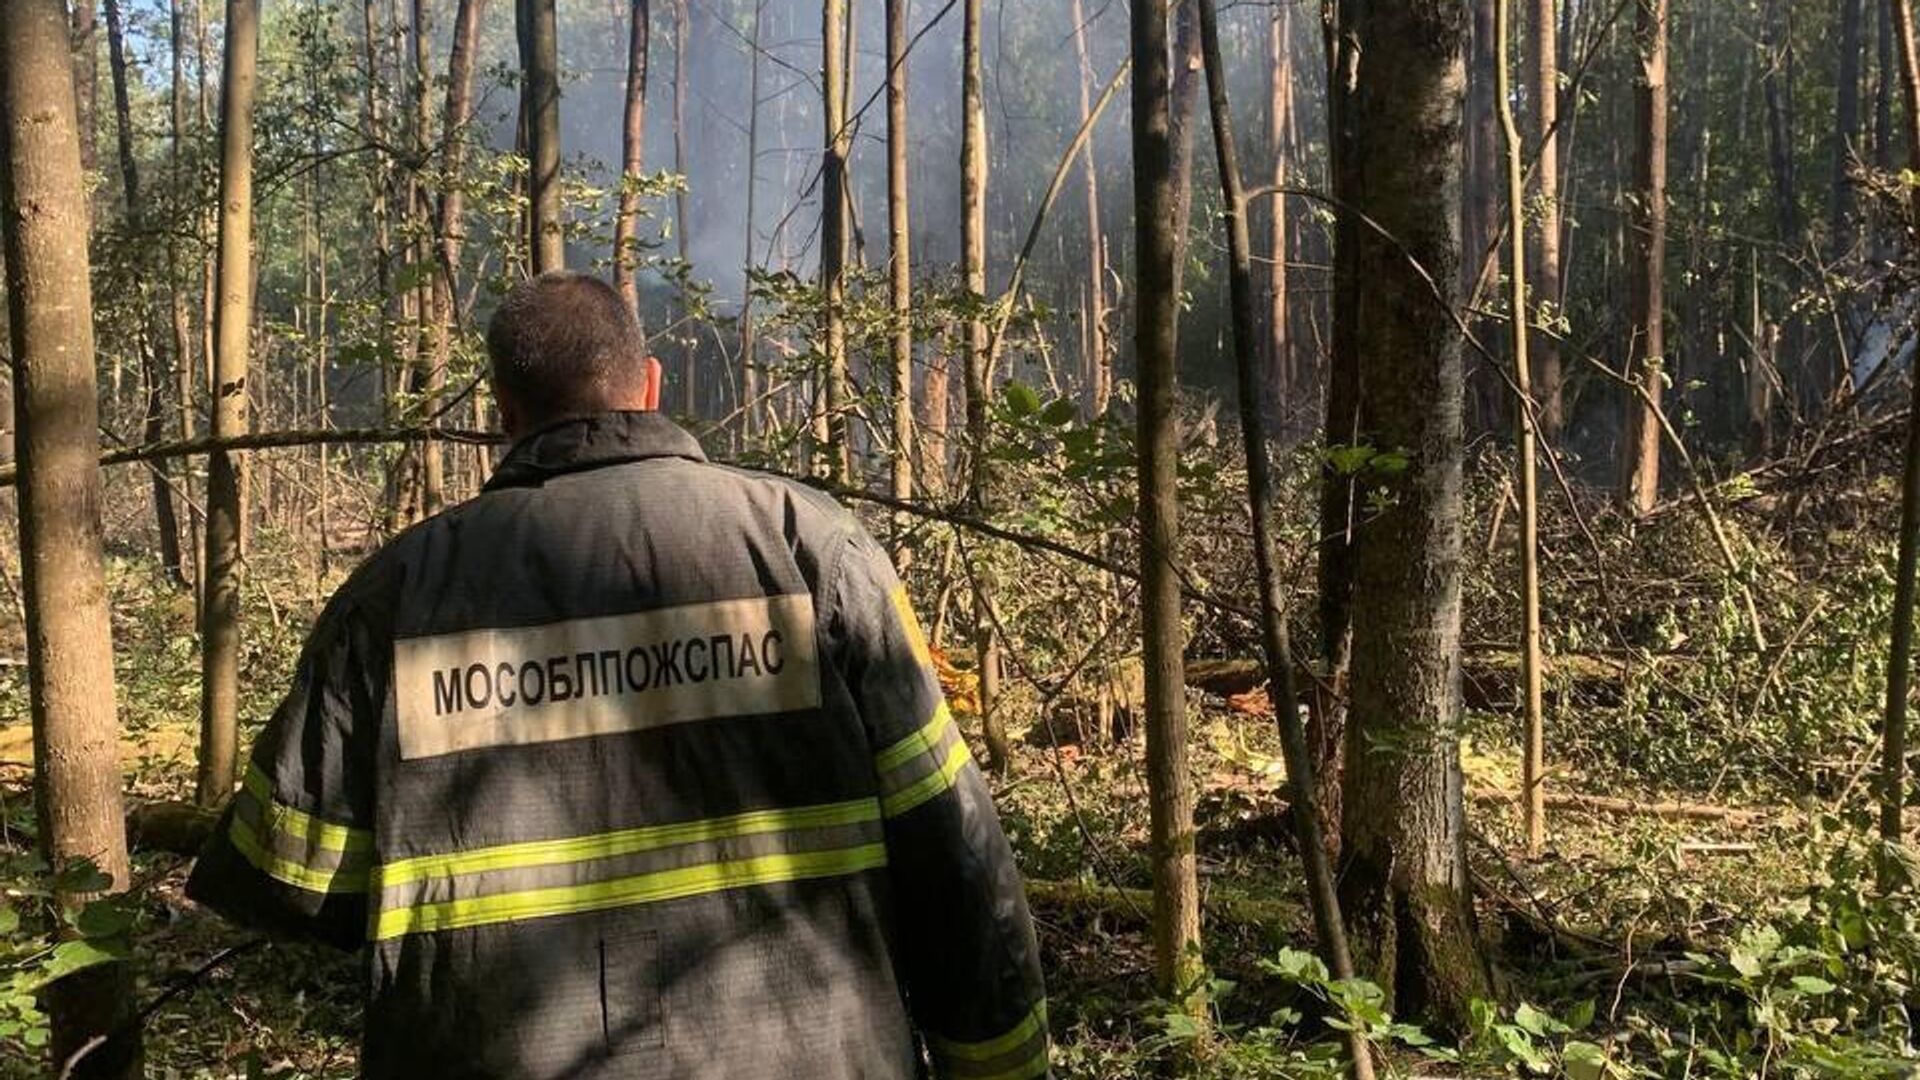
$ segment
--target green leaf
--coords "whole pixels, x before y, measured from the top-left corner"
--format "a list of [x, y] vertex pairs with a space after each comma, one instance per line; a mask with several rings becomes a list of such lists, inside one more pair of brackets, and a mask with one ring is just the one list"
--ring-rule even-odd
[[10, 935], [16, 932], [19, 928], [21, 920], [18, 910], [7, 904], [0, 902], [0, 935]]
[[1596, 1011], [1595, 1003], [1591, 1000], [1587, 1000], [1575, 1004], [1567, 1014], [1565, 1020], [1565, 1024], [1568, 1029], [1575, 1031], [1583, 1030], [1589, 1027], [1593, 1022]]
[[1033, 389], [1021, 383], [1013, 382], [1006, 387], [1005, 396], [1009, 407], [1015, 416], [1023, 418], [1032, 416], [1040, 411], [1042, 406], [1038, 396]]
[[1569, 1041], [1562, 1050], [1562, 1065], [1569, 1080], [1602, 1080], [1609, 1074], [1610, 1064], [1605, 1049], [1597, 1044], [1581, 1041]]
[[1805, 975], [1797, 975], [1792, 977], [1791, 982], [1794, 989], [1804, 995], [1812, 997], [1823, 996], [1834, 992], [1838, 989], [1834, 984], [1820, 977]]
[[116, 936], [126, 931], [134, 921], [133, 913], [115, 899], [92, 902], [83, 908], [75, 922], [76, 929], [85, 937], [90, 939]]
[[89, 860], [78, 860], [69, 864], [54, 878], [53, 887], [57, 893], [92, 893], [104, 891], [112, 886], [112, 878]]
[[44, 981], [52, 981], [91, 967], [120, 959], [125, 955], [125, 947], [112, 947], [106, 942], [82, 939], [64, 941], [56, 946], [51, 957], [43, 967]]
[[1060, 427], [1072, 422], [1078, 415], [1077, 405], [1069, 399], [1061, 398], [1048, 403], [1040, 415], [1041, 422], [1051, 426]]

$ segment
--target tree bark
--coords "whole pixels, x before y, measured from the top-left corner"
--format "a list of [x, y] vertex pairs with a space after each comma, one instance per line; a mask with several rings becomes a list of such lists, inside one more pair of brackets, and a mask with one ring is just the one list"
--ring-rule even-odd
[[1523, 815], [1528, 856], [1537, 858], [1544, 850], [1546, 837], [1544, 743], [1544, 698], [1539, 566], [1537, 455], [1537, 427], [1529, 347], [1532, 318], [1528, 315], [1524, 151], [1512, 104], [1509, 39], [1512, 19], [1509, 0], [1496, 0], [1496, 99], [1505, 149], [1508, 241], [1512, 252], [1509, 279], [1510, 333], [1516, 395], [1517, 489], [1521, 510], [1519, 562], [1523, 621], [1523, 669], [1525, 724], [1523, 743]]
[[[1904, 841], [1903, 815], [1907, 782], [1907, 713], [1913, 651], [1916, 596], [1916, 567], [1920, 562], [1920, 374], [1910, 375], [1912, 398], [1904, 460], [1898, 561], [1884, 723], [1880, 786], [1882, 838], [1895, 843]], [[1920, 57], [1916, 57], [1914, 21], [1910, 0], [1888, 0], [1899, 58], [1901, 82], [1906, 113], [1909, 167], [1920, 171]], [[1920, 188], [1910, 192], [1907, 227], [1909, 254], [1920, 248]]]
[[[465, 236], [464, 183], [469, 126], [472, 122], [472, 90], [487, 0], [458, 0], [450, 49], [443, 123], [442, 181], [433, 233], [438, 245], [432, 284], [434, 317], [428, 383], [429, 401], [437, 403], [444, 392], [452, 361], [454, 331], [462, 320], [457, 290]], [[427, 461], [444, 460], [439, 447], [433, 447]]]
[[[1289, 317], [1289, 255], [1287, 202], [1278, 198], [1269, 204], [1267, 218], [1267, 332], [1263, 339], [1265, 376], [1262, 381], [1262, 406], [1284, 437], [1293, 389], [1293, 365], [1291, 353]], [[1292, 64], [1292, 5], [1278, 5], [1269, 20], [1268, 65], [1269, 70], [1267, 136], [1273, 185], [1282, 186], [1288, 182], [1290, 128], [1294, 76]]]
[[83, 176], [93, 173], [97, 165], [97, 45], [95, 39], [97, 27], [96, 0], [72, 0], [70, 14], [70, 41], [72, 73]]
[[1622, 506], [1636, 516], [1651, 511], [1658, 500], [1661, 444], [1660, 404], [1666, 381], [1663, 280], [1666, 249], [1667, 195], [1667, 34], [1668, 0], [1638, 0], [1635, 39], [1641, 74], [1635, 94], [1638, 124], [1633, 207], [1634, 256], [1631, 271], [1629, 376], [1646, 391], [1630, 398], [1620, 474]]
[[[412, 0], [409, 29], [412, 58], [410, 88], [413, 109], [412, 138], [412, 161], [408, 176], [408, 202], [413, 234], [412, 250], [418, 284], [412, 292], [416, 323], [409, 337], [409, 353], [413, 359], [413, 380], [425, 414], [431, 417], [437, 410], [445, 372], [437, 357], [438, 338], [447, 331], [452, 312], [441, 307], [441, 274], [434, 271], [440, 253], [436, 237], [438, 209], [420, 172], [432, 151], [429, 101], [431, 82], [429, 0]], [[445, 459], [437, 442], [419, 446], [419, 508], [422, 518], [438, 513], [446, 503]]]
[[[212, 430], [214, 438], [236, 437], [247, 432], [249, 348], [253, 295], [251, 248], [253, 184], [253, 117], [258, 31], [258, 0], [227, 0], [221, 107], [221, 151]], [[206, 582], [202, 618], [202, 720], [196, 799], [203, 806], [214, 806], [230, 795], [237, 775], [238, 682], [241, 639], [241, 528], [245, 516], [237, 455], [217, 450], [209, 458]]]
[[[1292, 812], [1316, 937], [1329, 971], [1338, 979], [1352, 979], [1354, 970], [1318, 809], [1311, 757], [1297, 704], [1283, 580], [1271, 513], [1276, 501], [1263, 414], [1264, 377], [1256, 314], [1251, 231], [1239, 163], [1214, 0], [1196, 0], [1216, 157], [1228, 227], [1232, 327], [1243, 448], [1248, 466], [1248, 495], [1261, 608], [1261, 632], [1268, 687], [1282, 741]], [[1369, 1042], [1355, 1031], [1348, 1038], [1355, 1080], [1370, 1080], [1373, 1074]]]
[[825, 370], [826, 441], [824, 449], [824, 474], [844, 486], [851, 473], [847, 436], [848, 376], [846, 313], [847, 207], [847, 157], [850, 145], [846, 83], [847, 0], [825, 0], [822, 6], [824, 152], [822, 163], [821, 208], [821, 277], [823, 293], [822, 333]]
[[[1137, 358], [1141, 593], [1152, 874], [1154, 890], [1153, 944], [1159, 992], [1171, 999], [1186, 992], [1203, 969], [1185, 694], [1180, 584], [1177, 566], [1178, 522], [1175, 341], [1175, 182], [1168, 38], [1168, 0], [1134, 0], [1131, 10], [1133, 168], [1137, 254], [1136, 353]], [[1188, 1010], [1203, 1019], [1204, 1005], [1189, 1001]]]
[[523, 111], [528, 127], [531, 269], [536, 274], [565, 268], [565, 243], [562, 218], [559, 94], [555, 0], [517, 0], [517, 23], [525, 75], [522, 93]]
[[[1341, 895], [1358, 971], [1387, 991], [1394, 1013], [1460, 1024], [1473, 998], [1488, 996], [1489, 979], [1469, 902], [1459, 745], [1463, 377], [1461, 339], [1452, 313], [1431, 292], [1459, 285], [1458, 225], [1466, 8], [1455, 0], [1345, 0], [1338, 15], [1336, 194], [1346, 205], [1337, 253], [1337, 282], [1367, 284], [1348, 297], [1335, 333], [1335, 363], [1350, 368], [1358, 385], [1353, 423], [1360, 444], [1405, 454], [1405, 466], [1370, 466], [1360, 473], [1353, 504], [1370, 508], [1352, 522], [1352, 642]], [[1380, 230], [1354, 224], [1355, 214], [1365, 214]]]
[[[991, 500], [988, 406], [992, 388], [988, 316], [986, 197], [989, 161], [983, 92], [983, 0], [964, 0], [962, 106], [963, 117], [961, 174], [963, 279], [975, 309], [965, 322], [966, 372], [966, 411], [969, 443], [968, 502], [984, 517]], [[986, 582], [979, 582], [974, 594], [975, 644], [978, 661], [980, 706], [991, 771], [1004, 775], [1011, 765], [1011, 744], [998, 711], [1000, 682], [999, 656]]]
[[[1107, 242], [1101, 218], [1096, 141], [1089, 133], [1084, 158], [1084, 187], [1088, 237], [1086, 299], [1083, 317], [1085, 328], [1085, 379], [1087, 407], [1093, 418], [1106, 414], [1112, 386], [1112, 357], [1108, 339]], [[1078, 64], [1078, 95], [1080, 124], [1086, 125], [1092, 113], [1092, 96], [1096, 83], [1083, 0], [1071, 0], [1070, 12]]]
[[1836, 128], [1833, 138], [1831, 230], [1830, 247], [1837, 259], [1852, 247], [1852, 223], [1856, 202], [1850, 170], [1859, 146], [1861, 123], [1861, 93], [1863, 0], [1840, 0], [1836, 17], [1839, 23], [1838, 46], [1838, 84], [1836, 96]]
[[640, 301], [637, 277], [638, 247], [637, 231], [640, 214], [640, 185], [644, 170], [644, 151], [651, 11], [651, 0], [631, 0], [623, 120], [623, 164], [614, 238], [614, 282], [630, 309], [640, 312]]
[[[1561, 233], [1562, 229], [1559, 123], [1559, 48], [1554, 0], [1532, 0], [1533, 20], [1528, 67], [1533, 79], [1529, 88], [1538, 161], [1536, 172], [1540, 212], [1534, 240], [1531, 281], [1532, 299], [1542, 324], [1558, 319], [1562, 309]], [[1530, 339], [1536, 375], [1535, 395], [1538, 430], [1550, 447], [1559, 441], [1564, 424], [1562, 359], [1558, 334], [1543, 324]]]
[[[102, 486], [97, 460], [98, 421], [85, 202], [65, 6], [57, 0], [4, 0], [0, 13], [0, 185], [16, 425], [22, 481], [19, 496], [20, 546], [41, 855], [56, 869], [88, 860], [111, 878], [111, 891], [126, 890], [130, 877], [121, 801], [112, 641], [102, 542]], [[59, 980], [48, 988], [45, 1001], [52, 1028], [50, 1075], [60, 1074], [84, 1046], [121, 1028], [133, 1013], [133, 979], [128, 963], [114, 962]], [[138, 1035], [111, 1040], [87, 1054], [69, 1074], [83, 1079], [138, 1076], [141, 1056]], [[87, 895], [67, 895], [66, 902], [85, 902]]]
[[[887, 169], [891, 335], [890, 344], [893, 442], [890, 453], [890, 492], [898, 500], [912, 497], [914, 451], [912, 362], [913, 358], [911, 228], [908, 157], [909, 147], [908, 74], [909, 0], [885, 0], [887, 128]], [[904, 521], [896, 516], [892, 554], [897, 567], [904, 573], [910, 558]]]
[[[150, 260], [133, 138], [124, 29], [119, 0], [104, 0], [116, 126], [117, 151], [128, 230], [136, 240], [137, 256], [143, 264]], [[170, 341], [165, 312], [156, 301], [147, 311], [148, 320], [136, 333], [136, 347], [141, 361], [143, 439], [149, 443], [165, 439], [167, 424], [167, 361], [159, 352]], [[170, 471], [158, 466], [152, 472], [151, 486], [161, 565], [174, 585], [185, 586], [189, 576], [181, 542]], [[140, 275], [143, 300], [151, 274], [162, 268], [148, 265]]]

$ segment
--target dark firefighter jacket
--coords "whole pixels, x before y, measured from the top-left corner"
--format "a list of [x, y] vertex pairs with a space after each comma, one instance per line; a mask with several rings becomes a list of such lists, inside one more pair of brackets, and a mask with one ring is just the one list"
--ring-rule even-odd
[[366, 949], [368, 988], [362, 1068], [368, 1077], [629, 1078], [636, 1080], [889, 1080], [927, 1075], [956, 1080], [1029, 1080], [1047, 1075], [1048, 1037], [1037, 950], [1021, 882], [986, 787], [944, 703], [919, 626], [888, 560], [851, 516], [819, 493], [779, 479], [707, 463], [691, 436], [654, 413], [616, 413], [555, 425], [517, 444], [479, 497], [403, 533], [346, 582], [313, 629], [292, 690], [257, 742], [242, 785], [191, 877], [189, 894], [239, 922]]

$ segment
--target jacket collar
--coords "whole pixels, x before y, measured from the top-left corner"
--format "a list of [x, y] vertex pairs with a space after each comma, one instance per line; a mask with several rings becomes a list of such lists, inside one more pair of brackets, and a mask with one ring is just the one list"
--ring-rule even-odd
[[654, 458], [675, 457], [701, 462], [707, 460], [695, 437], [658, 412], [629, 411], [605, 413], [560, 421], [531, 433], [515, 443], [485, 486], [487, 490], [539, 484], [561, 474]]

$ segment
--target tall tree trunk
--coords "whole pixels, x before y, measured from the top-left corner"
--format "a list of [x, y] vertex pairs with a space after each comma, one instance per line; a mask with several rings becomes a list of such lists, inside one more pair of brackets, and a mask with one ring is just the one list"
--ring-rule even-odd
[[[1283, 198], [1270, 201], [1267, 218], [1267, 290], [1266, 335], [1262, 338], [1265, 374], [1261, 382], [1263, 408], [1284, 436], [1291, 405], [1293, 378], [1289, 320], [1289, 256], [1287, 203]], [[1267, 63], [1269, 75], [1267, 133], [1272, 183], [1278, 187], [1288, 182], [1290, 127], [1294, 76], [1292, 62], [1292, 5], [1277, 5], [1268, 23]]]
[[[1228, 228], [1232, 328], [1243, 448], [1248, 466], [1248, 495], [1261, 609], [1261, 635], [1270, 701], [1275, 702], [1298, 846], [1303, 858], [1308, 899], [1320, 950], [1334, 978], [1351, 979], [1354, 971], [1320, 817], [1314, 802], [1315, 783], [1305, 731], [1296, 702], [1284, 583], [1272, 517], [1276, 500], [1263, 414], [1263, 374], [1256, 311], [1251, 232], [1233, 125], [1214, 0], [1197, 0], [1214, 144]], [[1366, 1080], [1373, 1075], [1370, 1044], [1359, 1032], [1350, 1032], [1349, 1043], [1355, 1080]]]
[[[178, 412], [178, 434], [183, 440], [195, 437], [195, 422], [197, 373], [205, 367], [201, 356], [195, 351], [190, 304], [184, 282], [188, 280], [177, 232], [169, 229], [166, 254]], [[169, 28], [171, 61], [169, 107], [170, 141], [169, 179], [175, 207], [191, 205], [185, 163], [187, 159], [187, 105], [185, 15], [181, 0], [169, 0]], [[200, 599], [203, 583], [201, 532], [204, 524], [201, 506], [193, 497], [191, 469], [182, 472], [181, 485], [188, 511], [187, 557], [195, 563], [190, 569], [196, 601]]]
[[[105, 0], [118, 155], [128, 230], [136, 239], [138, 257], [145, 263], [149, 258], [144, 213], [133, 138], [123, 20], [118, 0]], [[165, 440], [167, 425], [167, 362], [160, 352], [170, 340], [164, 309], [156, 301], [143, 313], [148, 319], [136, 333], [142, 375], [143, 437], [149, 444]], [[177, 585], [184, 585], [188, 579], [173, 496], [171, 470], [163, 461], [149, 464], [160, 560], [166, 574]], [[140, 290], [145, 294], [155, 266], [142, 271]]]
[[517, 23], [525, 77], [522, 93], [522, 109], [527, 122], [529, 155], [530, 237], [533, 273], [565, 269], [565, 243], [562, 218], [559, 94], [555, 0], [517, 0]]
[[1342, 219], [1364, 214], [1374, 225], [1341, 229], [1336, 280], [1366, 282], [1335, 327], [1336, 364], [1350, 367], [1359, 387], [1353, 421], [1359, 442], [1386, 451], [1403, 448], [1406, 466], [1363, 469], [1354, 503], [1370, 510], [1351, 524], [1353, 556], [1351, 710], [1347, 732], [1341, 897], [1359, 972], [1387, 990], [1394, 1013], [1462, 1022], [1473, 998], [1487, 996], [1489, 980], [1469, 901], [1459, 744], [1463, 351], [1453, 315], [1431, 292], [1460, 281], [1458, 227], [1466, 8], [1455, 0], [1348, 0], [1340, 5], [1335, 194], [1349, 207]]
[[[675, 194], [675, 234], [678, 258], [683, 267], [691, 267], [690, 238], [690, 192], [685, 109], [688, 96], [688, 59], [690, 52], [690, 16], [687, 0], [672, 0], [675, 59], [673, 119], [674, 169], [683, 180]], [[688, 413], [692, 413], [697, 382], [692, 346], [688, 345], [682, 365]]]
[[[911, 228], [908, 157], [909, 149], [908, 72], [909, 0], [885, 0], [887, 127], [887, 167], [890, 309], [892, 321], [890, 347], [893, 442], [890, 453], [890, 492], [895, 499], [912, 498], [914, 449], [912, 364], [913, 358]], [[910, 559], [904, 519], [895, 518], [892, 557], [903, 573]]]
[[97, 164], [97, 44], [95, 38], [97, 29], [96, 0], [72, 0], [70, 11], [70, 41], [72, 73], [83, 176], [93, 172]]
[[1185, 694], [1180, 582], [1177, 566], [1178, 524], [1175, 339], [1175, 180], [1168, 36], [1168, 0], [1135, 0], [1131, 8], [1133, 170], [1137, 253], [1136, 352], [1137, 358], [1141, 593], [1153, 898], [1153, 943], [1160, 993], [1170, 998], [1187, 990], [1203, 968]]
[[[436, 235], [439, 214], [420, 171], [432, 152], [429, 100], [431, 86], [429, 0], [412, 0], [409, 28], [412, 57], [410, 88], [413, 108], [412, 163], [408, 176], [413, 256], [417, 281], [413, 301], [417, 322], [409, 338], [409, 352], [414, 358], [414, 390], [420, 396], [424, 418], [436, 416], [445, 372], [434, 352], [451, 313], [440, 309], [440, 274], [433, 271], [440, 255]], [[418, 445], [421, 517], [437, 514], [446, 504], [444, 444], [429, 440]]]
[[1895, 159], [1893, 109], [1894, 85], [1899, 76], [1894, 39], [1895, 34], [1890, 1], [1874, 5], [1877, 9], [1876, 61], [1877, 79], [1875, 98], [1875, 141], [1873, 149], [1875, 169], [1891, 173]]
[[1531, 276], [1532, 300], [1543, 324], [1532, 338], [1531, 347], [1536, 372], [1535, 395], [1538, 430], [1550, 447], [1559, 441], [1564, 422], [1562, 359], [1558, 334], [1549, 328], [1548, 312], [1557, 319], [1562, 307], [1560, 138], [1559, 133], [1559, 49], [1554, 0], [1532, 0], [1533, 22], [1529, 43], [1530, 98], [1538, 162], [1536, 171], [1540, 211], [1535, 233]]
[[1171, 0], [1172, 40], [1170, 121], [1173, 159], [1175, 254], [1173, 285], [1175, 298], [1174, 331], [1177, 346], [1188, 257], [1193, 183], [1192, 178], [1195, 136], [1195, 112], [1203, 79], [1197, 0]]
[[1863, 0], [1840, 0], [1836, 16], [1839, 22], [1838, 86], [1836, 96], [1836, 128], [1833, 139], [1831, 228], [1830, 245], [1837, 259], [1852, 246], [1852, 221], [1856, 207], [1850, 168], [1860, 147], [1861, 105]]
[[[57, 869], [88, 860], [109, 876], [113, 892], [128, 888], [130, 873], [122, 813], [113, 658], [102, 544], [102, 485], [97, 462], [99, 436], [85, 202], [65, 6], [57, 0], [5, 0], [0, 13], [0, 196], [20, 473], [19, 495], [20, 543], [40, 854]], [[133, 1013], [133, 979], [128, 963], [113, 962], [55, 981], [44, 997], [52, 1028], [50, 1074], [102, 1080], [140, 1075], [141, 1053], [138, 1035], [108, 1040], [66, 1072], [76, 1053], [126, 1025]], [[86, 895], [65, 895], [61, 900], [81, 903]]]
[[843, 485], [849, 483], [851, 472], [847, 435], [848, 373], [846, 314], [847, 206], [847, 156], [850, 144], [846, 84], [847, 0], [825, 0], [822, 6], [823, 91], [824, 143], [821, 196], [821, 276], [824, 299], [822, 318], [827, 438], [823, 449], [825, 475]]
[[[969, 446], [968, 495], [975, 512], [984, 515], [991, 504], [988, 405], [992, 391], [987, 314], [986, 194], [989, 162], [983, 92], [983, 0], [964, 0], [961, 166], [963, 284], [973, 299], [974, 311], [966, 320], [966, 408]], [[992, 771], [1003, 776], [1010, 766], [1011, 748], [999, 710], [999, 654], [986, 582], [979, 582], [974, 592], [975, 636], [983, 727]]]
[[[1464, 149], [1466, 177], [1461, 210], [1461, 286], [1471, 323], [1481, 322], [1471, 311], [1481, 308], [1502, 273], [1498, 238], [1499, 220], [1497, 196], [1501, 186], [1498, 114], [1495, 98], [1496, 64], [1495, 0], [1470, 0], [1472, 15], [1466, 98], [1466, 127]], [[1501, 412], [1497, 404], [1505, 399], [1506, 390], [1492, 364], [1472, 364], [1468, 370], [1468, 425], [1476, 432], [1494, 429]]]
[[760, 431], [760, 419], [771, 405], [760, 401], [762, 391], [757, 353], [757, 334], [753, 314], [753, 269], [755, 265], [756, 203], [761, 136], [761, 101], [763, 81], [762, 49], [763, 31], [768, 0], [756, 0], [750, 43], [749, 110], [747, 141], [747, 170], [744, 209], [740, 359], [741, 401], [740, 429], [744, 443]]
[[434, 319], [428, 385], [430, 400], [439, 402], [451, 368], [454, 332], [461, 320], [458, 286], [465, 231], [463, 179], [473, 107], [471, 94], [487, 0], [458, 0], [449, 55], [442, 148], [443, 177], [433, 234], [438, 246], [433, 284]]
[[[212, 424], [212, 436], [221, 440], [245, 434], [248, 426], [249, 344], [253, 297], [251, 246], [253, 186], [253, 117], [258, 36], [258, 0], [227, 0], [221, 107], [221, 156]], [[202, 617], [202, 722], [196, 799], [203, 806], [216, 806], [230, 795], [236, 778], [239, 668], [241, 640], [241, 533], [245, 512], [236, 454], [218, 449], [209, 456], [206, 594]]]
[[614, 282], [629, 307], [638, 314], [640, 302], [637, 278], [638, 246], [637, 228], [640, 215], [640, 185], [644, 170], [644, 150], [651, 12], [651, 0], [631, 0], [628, 43], [627, 69], [623, 116], [623, 163], [614, 237]]
[[1640, 391], [1630, 395], [1621, 469], [1621, 496], [1624, 507], [1632, 514], [1647, 514], [1656, 504], [1659, 490], [1661, 437], [1660, 404], [1666, 378], [1663, 287], [1667, 216], [1667, 32], [1668, 0], [1638, 0], [1635, 37], [1641, 75], [1636, 91], [1638, 126], [1633, 205], [1635, 249], [1631, 272], [1631, 340], [1629, 377], [1639, 383]]
[[[1088, 244], [1087, 261], [1086, 305], [1083, 315], [1085, 329], [1087, 404], [1092, 417], [1103, 416], [1107, 409], [1112, 387], [1112, 356], [1108, 340], [1107, 243], [1101, 217], [1096, 140], [1090, 131], [1085, 150], [1084, 183]], [[1084, 127], [1092, 113], [1092, 97], [1096, 84], [1083, 0], [1072, 0], [1070, 8], [1078, 65], [1079, 120]]]
[[1529, 857], [1538, 857], [1544, 849], [1546, 836], [1545, 799], [1543, 679], [1539, 566], [1537, 465], [1536, 461], [1537, 431], [1529, 348], [1530, 326], [1527, 297], [1525, 170], [1524, 151], [1513, 108], [1510, 37], [1512, 20], [1509, 0], [1496, 0], [1496, 100], [1505, 150], [1508, 240], [1512, 259], [1509, 277], [1510, 330], [1516, 397], [1516, 448], [1521, 524], [1519, 555], [1523, 617], [1523, 668], [1525, 723], [1523, 766], [1523, 816]]
[[[1920, 373], [1911, 375], [1912, 398], [1904, 460], [1901, 515], [1891, 647], [1889, 656], [1880, 784], [1881, 813], [1880, 828], [1882, 838], [1895, 843], [1904, 841], [1903, 810], [1907, 795], [1907, 713], [1913, 649], [1916, 596], [1916, 567], [1920, 562]], [[1906, 117], [1909, 168], [1920, 171], [1920, 57], [1916, 56], [1914, 20], [1909, 0], [1888, 0], [1899, 56], [1900, 72]], [[1911, 191], [1907, 225], [1909, 259], [1920, 249], [1920, 188]]]

